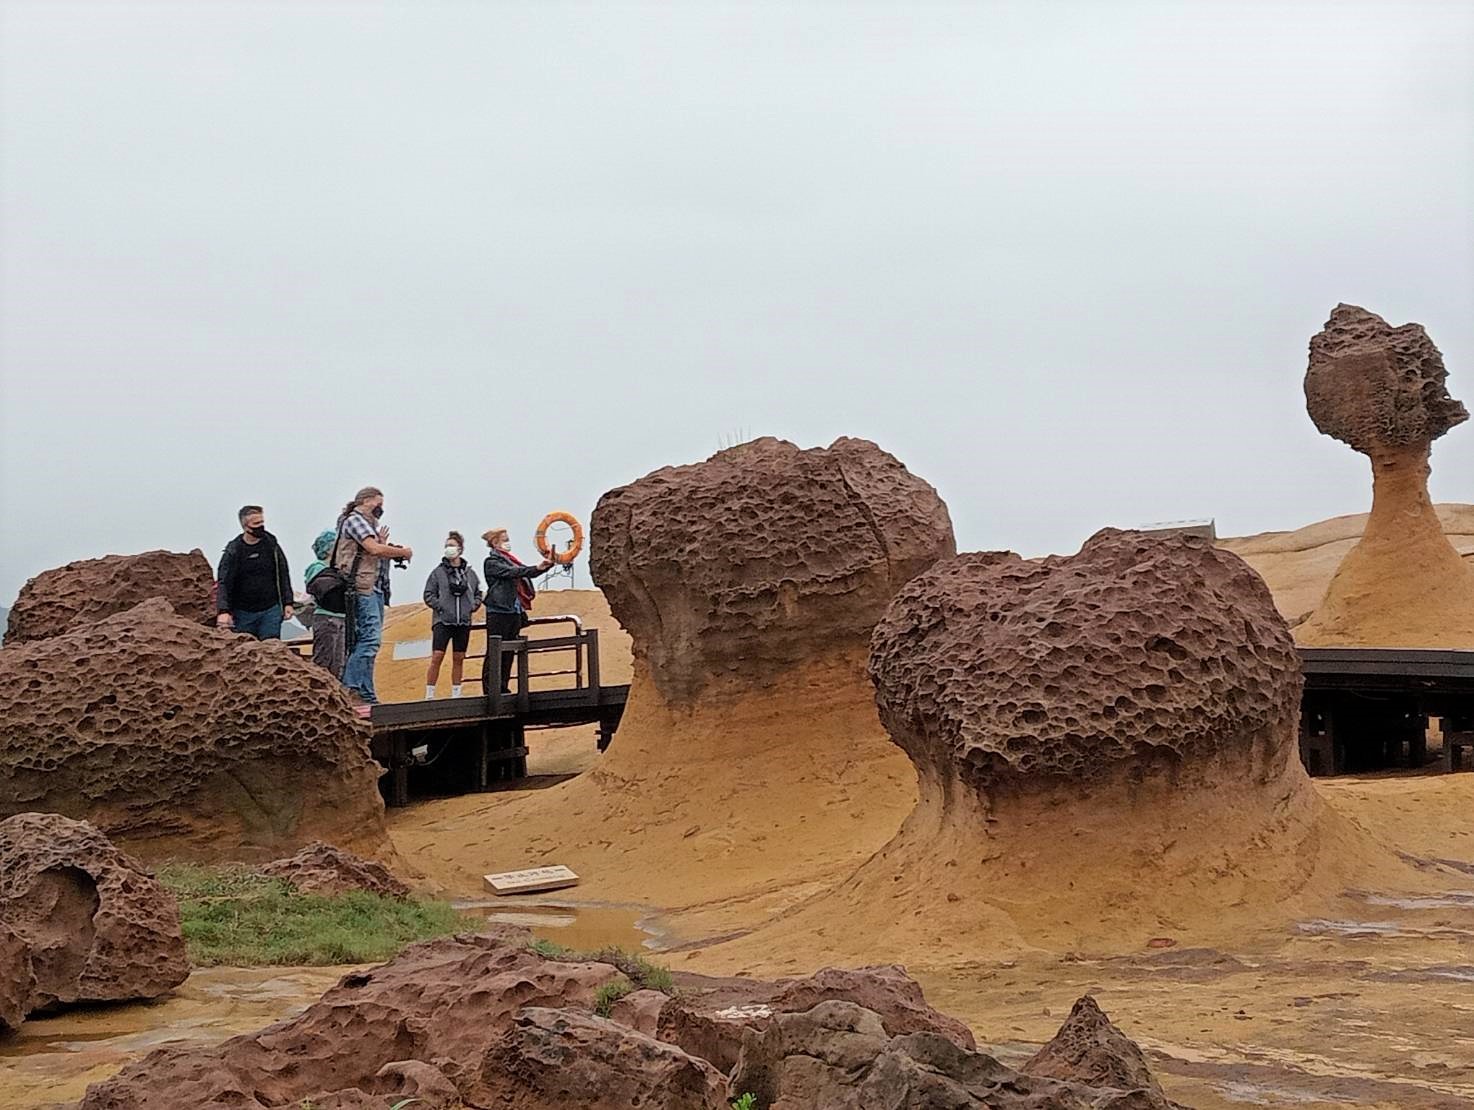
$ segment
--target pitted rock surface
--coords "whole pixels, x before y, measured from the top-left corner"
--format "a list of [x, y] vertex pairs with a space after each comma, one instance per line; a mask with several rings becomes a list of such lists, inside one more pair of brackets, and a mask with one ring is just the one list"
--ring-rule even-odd
[[692, 1057], [677, 1047], [605, 1019], [576, 1011], [529, 1007], [520, 1012], [501, 1041], [486, 1055], [476, 1085], [466, 1093], [470, 1105], [522, 1110], [612, 1110], [616, 1107], [640, 1107], [649, 1110], [728, 1110], [726, 1077], [709, 1062]]
[[731, 1080], [732, 1091], [752, 1092], [766, 1110], [812, 1110], [819, 1107], [853, 1110], [882, 1106], [890, 1110], [1068, 1110], [1171, 1110], [1172, 1106], [1156, 1089], [1102, 1086], [1075, 1078], [1037, 1077], [1018, 1072], [988, 1055], [960, 1047], [952, 1041], [928, 1032], [889, 1037], [876, 1014], [854, 1003], [830, 1000], [803, 1012], [777, 1015], [765, 1029], [748, 1033]]
[[[431, 1082], [427, 1072], [405, 1068], [407, 1060], [430, 1064], [468, 1100], [481, 1082], [483, 1062], [524, 1006], [592, 1010], [598, 987], [619, 974], [608, 964], [555, 961], [542, 957], [521, 943], [487, 936], [467, 935], [414, 944], [380, 967], [352, 973], [297, 1017], [212, 1046], [165, 1046], [121, 1070], [114, 1078], [90, 1086], [79, 1110], [191, 1110], [214, 1105], [250, 1108], [293, 1106], [329, 1093], [347, 1100], [356, 1091], [374, 1093], [381, 1108], [408, 1091]], [[407, 1081], [395, 1088], [385, 1067], [393, 1062]]]
[[160, 550], [131, 555], [114, 555], [71, 563], [42, 573], [25, 583], [10, 614], [4, 640], [7, 645], [47, 638], [128, 610], [149, 598], [162, 597], [184, 619], [207, 625], [213, 618], [210, 605], [214, 571], [199, 549], [186, 554]]
[[873, 443], [843, 437], [827, 448], [803, 450], [788, 442], [766, 437], [722, 452], [701, 463], [662, 469], [603, 495], [592, 517], [591, 570], [618, 620], [632, 635], [636, 658], [646, 660], [663, 695], [670, 700], [690, 700], [712, 678], [769, 679], [774, 671], [849, 645], [861, 646], [889, 600], [904, 582], [955, 550], [950, 517], [934, 489]]
[[1095, 1086], [1147, 1091], [1160, 1098], [1164, 1096], [1140, 1048], [1113, 1024], [1092, 996], [1086, 995], [1077, 1000], [1068, 1018], [1051, 1040], [1020, 1068], [1027, 1075], [1081, 1081]]
[[0, 925], [0, 1033], [18, 1028], [24, 1018], [35, 987], [35, 979], [29, 946], [23, 938], [9, 926]]
[[1440, 353], [1421, 325], [1411, 323], [1393, 327], [1378, 315], [1345, 303], [1336, 306], [1321, 332], [1310, 340], [1310, 358], [1304, 385], [1309, 414], [1319, 430], [1368, 455], [1379, 449], [1425, 445], [1469, 418], [1465, 407], [1449, 395], [1446, 385], [1447, 373]]
[[322, 842], [314, 842], [291, 856], [265, 864], [257, 869], [260, 874], [286, 881], [303, 893], [331, 896], [354, 891], [361, 891], [392, 898], [404, 898], [410, 894], [410, 889], [380, 862], [362, 857]]
[[1257, 752], [1263, 774], [1274, 773], [1293, 755], [1302, 677], [1294, 645], [1264, 583], [1243, 561], [1202, 539], [1105, 530], [1092, 537], [1075, 556], [1027, 560], [1000, 552], [966, 554], [919, 576], [900, 592], [873, 634], [870, 666], [882, 722], [923, 773], [978, 787], [1041, 784], [1051, 779], [1087, 780], [1125, 765]]
[[318, 839], [376, 853], [389, 851], [377, 782], [380, 770], [369, 754], [369, 727], [357, 717], [339, 682], [280, 645], [216, 631], [175, 614], [167, 602], [156, 598], [120, 614], [51, 638], [0, 649], [0, 816], [36, 809], [90, 820], [109, 836], [137, 850], [200, 858], [269, 859]]
[[679, 995], [667, 1001], [659, 1013], [655, 1035], [707, 1060], [726, 1073], [737, 1063], [746, 1030], [765, 1028], [774, 1014], [806, 1011], [822, 1001], [848, 1001], [864, 1007], [879, 1018], [887, 1035], [896, 1036], [916, 1032], [936, 1033], [969, 1050], [976, 1046], [968, 1026], [934, 1009], [926, 1002], [921, 986], [900, 967], [887, 965], [853, 969], [823, 968], [809, 976], [768, 981], [749, 979], [712, 980], [697, 976], [681, 978]]
[[0, 822], [0, 932], [10, 931], [24, 943], [33, 980], [22, 1010], [30, 1013], [64, 1004], [153, 998], [167, 992], [185, 980], [190, 970], [174, 895], [91, 825], [49, 813], [24, 813]]

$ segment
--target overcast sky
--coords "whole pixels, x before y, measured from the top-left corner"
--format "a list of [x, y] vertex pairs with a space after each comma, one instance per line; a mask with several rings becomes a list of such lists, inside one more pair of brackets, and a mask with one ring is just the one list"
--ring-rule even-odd
[[[1306, 343], [1339, 300], [1424, 325], [1446, 357], [1452, 393], [1474, 403], [1474, 6], [1464, 2], [808, 4], [304, 3], [66, 4], [5, 4], [0, 110], [0, 604], [37, 571], [77, 558], [162, 547], [220, 553], [241, 502], [263, 502], [299, 573], [311, 538], [361, 484], [383, 486], [394, 536], [425, 553], [396, 583], [402, 600], [418, 588], [445, 531], [508, 524], [523, 556], [545, 510], [588, 514], [601, 492], [660, 466], [703, 459], [726, 437], [775, 434], [812, 447], [844, 434], [873, 438], [940, 489], [964, 547], [1070, 552], [1097, 527], [1211, 515], [1224, 535], [1295, 527], [1370, 504], [1367, 462], [1314, 430], [1303, 409]], [[1460, 427], [1434, 451], [1434, 498], [1474, 502], [1474, 427]]]

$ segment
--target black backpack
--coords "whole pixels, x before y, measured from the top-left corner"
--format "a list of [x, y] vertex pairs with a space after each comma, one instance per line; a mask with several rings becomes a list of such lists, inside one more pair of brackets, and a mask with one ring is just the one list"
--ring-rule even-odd
[[306, 583], [306, 589], [321, 608], [338, 613], [347, 613], [348, 594], [356, 577], [362, 555], [362, 546], [347, 576], [336, 568], [336, 552], [342, 537], [342, 523], [326, 566]]

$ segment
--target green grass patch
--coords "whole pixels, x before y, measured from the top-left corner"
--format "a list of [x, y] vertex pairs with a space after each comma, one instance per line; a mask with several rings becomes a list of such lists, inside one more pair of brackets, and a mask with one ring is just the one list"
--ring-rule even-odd
[[599, 962], [612, 965], [624, 975], [631, 985], [617, 997], [636, 989], [650, 989], [673, 996], [677, 993], [671, 972], [665, 967], [652, 963], [639, 954], [629, 952], [616, 946], [605, 947], [594, 951], [575, 951], [539, 937], [531, 942], [528, 947], [546, 958], [574, 962]]
[[183, 932], [192, 962], [197, 966], [325, 965], [378, 962], [390, 958], [410, 942], [476, 929], [480, 923], [443, 902], [392, 899], [360, 891], [334, 896], [303, 894], [284, 881], [257, 875], [243, 868], [209, 868], [176, 863], [159, 869], [158, 878], [175, 894], [180, 906]]
[[599, 987], [595, 997], [595, 1012], [598, 1016], [606, 1018], [610, 1017], [614, 1003], [635, 990], [634, 985], [626, 979], [621, 978], [606, 983]]

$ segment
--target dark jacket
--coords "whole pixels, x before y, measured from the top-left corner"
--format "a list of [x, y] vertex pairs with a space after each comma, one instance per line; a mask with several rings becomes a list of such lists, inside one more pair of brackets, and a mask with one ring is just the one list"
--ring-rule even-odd
[[[472, 615], [482, 605], [482, 592], [479, 580], [468, 563], [464, 562], [458, 569], [443, 558], [428, 577], [423, 596], [424, 602], [432, 611], [432, 625], [463, 627], [470, 624]], [[452, 587], [457, 574], [463, 579], [465, 589], [458, 595]]]
[[[230, 612], [236, 608], [236, 598], [242, 560], [242, 552], [247, 546], [243, 537], [238, 535], [225, 547], [219, 564], [217, 576], [216, 612]], [[274, 562], [276, 583], [276, 604], [285, 607], [294, 603], [294, 595], [287, 561], [274, 535], [265, 531], [255, 546], [264, 545], [263, 555], [269, 553]]]
[[531, 579], [543, 573], [536, 565], [520, 566], [494, 548], [486, 559], [483, 567], [486, 586], [485, 605], [488, 612], [505, 614], [519, 612], [517, 593], [517, 580], [522, 579]]

